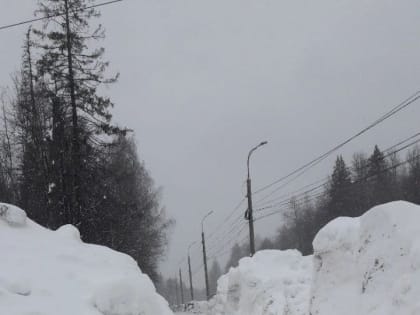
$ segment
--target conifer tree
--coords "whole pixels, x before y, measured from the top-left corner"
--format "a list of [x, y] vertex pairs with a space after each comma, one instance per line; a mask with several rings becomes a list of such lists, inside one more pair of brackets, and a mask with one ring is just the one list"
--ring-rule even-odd
[[370, 197], [369, 196], [368, 175], [369, 169], [368, 167], [369, 163], [368, 159], [364, 153], [357, 153], [353, 155], [352, 166], [352, 177], [354, 180], [354, 186], [352, 190], [354, 199], [354, 215], [359, 216], [368, 210]]
[[384, 156], [383, 152], [379, 148], [376, 144], [374, 150], [372, 154], [369, 158], [368, 172], [369, 180], [369, 198], [370, 196], [369, 204], [369, 208], [376, 205], [387, 202], [392, 200], [392, 189], [390, 172], [388, 169], [388, 163]]
[[92, 8], [88, 8], [92, 0], [44, 0], [40, 2], [38, 13], [44, 16], [55, 17], [46, 19], [43, 28], [34, 31], [38, 38], [38, 46], [41, 50], [41, 57], [38, 61], [38, 71], [45, 81], [50, 92], [53, 115], [52, 153], [56, 167], [55, 174], [59, 177], [58, 181], [50, 184], [61, 190], [59, 194], [65, 220], [79, 226], [87, 214], [82, 212], [92, 209], [91, 199], [88, 194], [88, 188], [85, 180], [81, 181], [82, 175], [89, 172], [87, 162], [91, 157], [87, 155], [92, 151], [92, 142], [97, 140], [96, 135], [102, 133], [111, 134], [119, 130], [110, 124], [111, 115], [108, 111], [112, 104], [109, 98], [99, 95], [98, 86], [115, 82], [116, 76], [108, 79], [105, 74], [108, 64], [103, 59], [104, 49], [100, 47], [92, 49], [96, 41], [104, 37], [104, 32], [101, 25], [92, 30], [90, 26], [92, 18], [99, 17], [99, 12]]
[[48, 169], [48, 159], [47, 144], [45, 140], [46, 120], [44, 104], [46, 104], [42, 89], [42, 82], [36, 80], [36, 75], [33, 64], [33, 44], [31, 38], [31, 28], [29, 28], [26, 34], [24, 45], [21, 70], [18, 77], [15, 79], [16, 89], [16, 100], [14, 106], [14, 141], [19, 144], [20, 168], [19, 184], [20, 188], [20, 198], [19, 203], [28, 213], [33, 219], [50, 227], [50, 220], [48, 208], [48, 184], [49, 180]]
[[351, 188], [352, 190], [352, 185], [351, 174], [342, 156], [341, 155], [337, 157], [333, 171], [330, 180], [328, 190], [327, 221], [339, 216], [345, 216], [352, 215], [352, 213], [354, 206], [353, 198]]
[[420, 152], [420, 148], [416, 147], [410, 151], [407, 155], [407, 160], [409, 161], [407, 173], [406, 177], [402, 185], [404, 199], [415, 203], [420, 205], [420, 156], [419, 158]]

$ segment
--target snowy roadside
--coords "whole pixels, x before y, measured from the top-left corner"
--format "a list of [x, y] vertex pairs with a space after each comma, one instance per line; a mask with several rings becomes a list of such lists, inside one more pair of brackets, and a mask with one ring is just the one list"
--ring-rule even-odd
[[296, 251], [260, 251], [252, 258], [243, 258], [237, 268], [233, 268], [218, 280], [217, 294], [209, 303], [209, 315], [355, 315], [420, 315], [420, 238], [420, 206], [405, 202], [393, 202], [375, 207], [359, 218], [338, 218], [329, 223], [319, 232], [314, 241], [314, 255], [303, 257]]
[[27, 218], [24, 211], [14, 206], [0, 203], [0, 251], [2, 255], [0, 262], [0, 315], [26, 315], [30, 314], [49, 315], [139, 315], [172, 315], [167, 302], [157, 294], [154, 286], [149, 278], [141, 272], [136, 263], [131, 257], [102, 246], [86, 244], [81, 241], [79, 233], [75, 227], [68, 225], [53, 231], [43, 228]]
[[237, 268], [233, 268], [218, 280], [218, 291], [216, 297], [209, 302], [210, 314], [219, 315], [240, 315], [279, 314], [308, 315], [311, 280], [312, 262], [311, 257], [304, 257], [296, 250], [281, 251], [275, 250], [258, 251], [253, 258], [245, 258], [241, 260]]
[[359, 218], [338, 218], [323, 228], [314, 241], [314, 266], [315, 264], [311, 309], [312, 314], [333, 315], [339, 313], [343, 315], [416, 315], [420, 314], [420, 210], [420, 206], [405, 202], [393, 202], [375, 207]]

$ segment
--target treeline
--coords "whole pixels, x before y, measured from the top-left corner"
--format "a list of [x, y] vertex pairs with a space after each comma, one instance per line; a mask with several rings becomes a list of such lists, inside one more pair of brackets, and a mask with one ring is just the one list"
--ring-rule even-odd
[[153, 278], [157, 278], [157, 265], [166, 245], [166, 233], [170, 224], [160, 203], [159, 192], [144, 165], [139, 159], [134, 139], [129, 130], [112, 124], [110, 110], [114, 105], [109, 98], [100, 94], [101, 87], [116, 82], [118, 75], [108, 76], [107, 71], [109, 63], [103, 59], [104, 49], [97, 44], [104, 36], [102, 25], [91, 22], [101, 14], [95, 9], [89, 7], [91, 0], [42, 0], [35, 14], [47, 17], [39, 29], [28, 29], [23, 47], [21, 71], [14, 76], [13, 87], [1, 92], [0, 157], [0, 201], [14, 203], [25, 209], [30, 217], [39, 223], [53, 229], [65, 224], [72, 224], [78, 227], [84, 241], [104, 245], [129, 254], [137, 260], [141, 268]]
[[[274, 239], [266, 238], [258, 242], [258, 250], [267, 249], [297, 249], [306, 255], [313, 253], [312, 241], [320, 229], [327, 223], [335, 218], [342, 216], [356, 217], [361, 215], [376, 205], [397, 200], [404, 200], [420, 204], [420, 149], [416, 146], [408, 151], [403, 160], [393, 151], [384, 153], [376, 145], [370, 156], [363, 153], [356, 153], [348, 165], [341, 155], [337, 157], [330, 176], [325, 182], [307, 189], [312, 192], [303, 192], [291, 197], [287, 203], [280, 203], [278, 211], [280, 215], [279, 228]], [[226, 269], [237, 266], [239, 259], [249, 255], [249, 244], [240, 245], [234, 244]], [[270, 210], [263, 210], [261, 216]]]

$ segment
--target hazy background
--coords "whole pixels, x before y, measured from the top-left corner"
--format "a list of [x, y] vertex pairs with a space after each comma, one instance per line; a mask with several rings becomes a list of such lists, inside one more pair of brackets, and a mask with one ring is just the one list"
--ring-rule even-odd
[[[214, 230], [244, 195], [247, 152], [263, 139], [270, 142], [253, 156], [252, 165], [253, 186], [258, 188], [295, 169], [359, 130], [420, 88], [420, 1], [362, 0], [289, 1], [269, 0], [172, 0], [160, 1], [126, 0], [120, 3], [101, 8], [103, 14], [101, 21], [108, 32], [104, 45], [112, 69], [121, 73], [120, 81], [105, 92], [115, 101], [114, 118], [120, 124], [134, 129], [140, 154], [158, 185], [163, 187], [163, 201], [168, 213], [177, 223], [172, 234], [167, 260], [162, 263], [162, 273], [167, 276], [175, 274], [190, 242], [200, 237], [200, 220], [210, 209], [216, 212], [207, 220], [206, 231]], [[342, 152], [348, 161], [354, 151], [364, 150], [370, 152], [375, 142], [384, 148], [420, 130], [420, 102], [415, 104], [345, 147]], [[25, 26], [0, 31], [0, 86], [11, 85], [10, 75], [19, 68]], [[36, 0], [0, 0], [0, 26], [31, 18]], [[332, 166], [333, 156], [284, 191], [293, 190], [326, 175]], [[281, 223], [281, 215], [256, 223], [256, 233], [262, 236], [272, 235]], [[202, 262], [198, 245], [192, 250], [194, 266]]]

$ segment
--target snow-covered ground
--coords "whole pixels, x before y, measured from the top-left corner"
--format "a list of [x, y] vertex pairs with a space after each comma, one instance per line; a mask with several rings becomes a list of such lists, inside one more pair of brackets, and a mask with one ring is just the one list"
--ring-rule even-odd
[[256, 315], [283, 314], [304, 315], [308, 314], [309, 301], [312, 270], [312, 257], [304, 257], [296, 250], [283, 251], [271, 250], [257, 252], [253, 258], [245, 258], [241, 260], [237, 268], [231, 268], [229, 272], [219, 279], [217, 293], [210, 303], [210, 314], [219, 315]]
[[150, 279], [140, 271], [135, 261], [128, 256], [102, 246], [86, 244], [81, 241], [78, 230], [72, 226], [64, 226], [56, 231], [47, 230], [27, 218], [25, 212], [17, 207], [0, 203], [0, 315], [147, 315], [172, 315], [165, 299], [158, 295]]
[[322, 229], [314, 241], [314, 276], [311, 311], [312, 315], [355, 315], [420, 315], [420, 207], [406, 202], [394, 202], [375, 207], [359, 218], [340, 218], [335, 220]]
[[209, 303], [210, 310], [207, 314], [216, 315], [393, 315], [420, 315], [420, 206], [404, 202], [394, 202], [375, 207], [359, 218], [339, 218], [329, 223], [319, 232], [314, 241], [314, 256], [302, 257], [298, 251], [260, 251], [252, 258], [243, 258], [237, 268], [233, 268], [218, 280], [218, 293]]
[[[297, 251], [260, 251], [252, 258], [245, 258], [218, 281], [218, 293], [203, 310], [208, 308], [208, 314], [217, 315], [420, 315], [420, 207], [406, 202], [394, 202], [375, 207], [359, 218], [339, 218], [329, 223], [319, 232], [314, 241], [314, 255], [304, 257]], [[128, 256], [105, 247], [83, 243], [76, 228], [72, 226], [64, 226], [56, 231], [47, 230], [28, 219], [25, 212], [17, 207], [0, 203], [0, 315], [172, 315], [166, 301], [158, 295], [150, 279], [140, 271], [135, 261]]]

